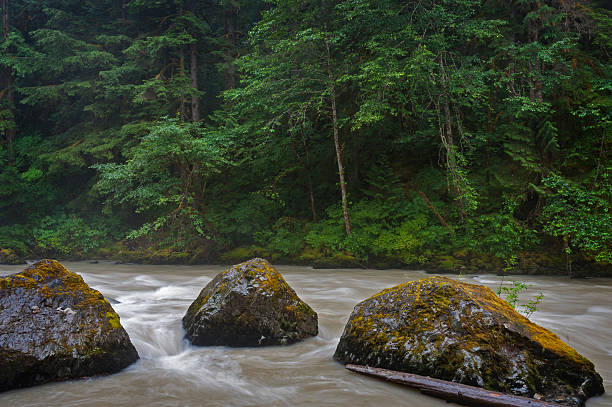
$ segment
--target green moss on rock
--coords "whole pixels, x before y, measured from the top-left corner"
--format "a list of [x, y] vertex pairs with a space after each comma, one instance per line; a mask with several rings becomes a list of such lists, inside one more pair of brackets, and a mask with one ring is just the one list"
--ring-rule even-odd
[[69, 271], [55, 260], [42, 260], [16, 274], [0, 279], [0, 354], [5, 356], [0, 359], [0, 391], [39, 384], [51, 381], [116, 372], [137, 360], [138, 355], [127, 334], [121, 326], [119, 317], [101, 293], [90, 288], [78, 274]]
[[113, 311], [108, 311], [107, 313], [106, 311], [106, 316], [110, 325], [113, 329], [118, 329], [122, 328], [118, 314]]
[[409, 282], [383, 290], [356, 306], [347, 324], [333, 358], [344, 363], [353, 363], [419, 374], [529, 397], [539, 394], [545, 399], [573, 406], [583, 405], [586, 398], [603, 392], [602, 378], [595, 372], [593, 364], [562, 341], [553, 333], [533, 323], [518, 313], [486, 287], [462, 283], [445, 277], [436, 277]]
[[318, 331], [317, 314], [305, 303], [301, 300], [276, 269], [266, 260], [257, 258], [236, 265], [218, 274], [201, 292], [196, 300], [192, 303], [183, 319], [183, 325], [186, 331], [186, 336], [194, 345], [256, 346], [292, 343], [310, 336], [316, 335]]

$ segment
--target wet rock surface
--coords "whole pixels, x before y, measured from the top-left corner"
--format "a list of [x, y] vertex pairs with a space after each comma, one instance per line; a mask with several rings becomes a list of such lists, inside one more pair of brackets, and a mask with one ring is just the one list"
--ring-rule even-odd
[[516, 312], [489, 289], [483, 286], [462, 283], [445, 277], [435, 277], [410, 282], [386, 289], [357, 305], [350, 317], [333, 358], [341, 362], [378, 367], [423, 375], [517, 395], [555, 402], [571, 406], [582, 406], [587, 398], [604, 393], [602, 378], [595, 372], [593, 364], [559, 339], [555, 334], [535, 324]]
[[280, 274], [266, 260], [257, 258], [234, 266], [216, 276], [200, 293], [197, 299], [192, 303], [183, 319], [183, 326], [186, 331], [186, 337], [195, 345], [254, 346], [289, 344], [311, 336], [316, 336], [318, 332], [318, 320], [316, 312], [301, 300]]
[[69, 271], [56, 260], [41, 260], [21, 272], [0, 279], [0, 391], [40, 384], [52, 381], [118, 372], [138, 359], [138, 354], [120, 323], [119, 317], [101, 293], [90, 288], [78, 274]]

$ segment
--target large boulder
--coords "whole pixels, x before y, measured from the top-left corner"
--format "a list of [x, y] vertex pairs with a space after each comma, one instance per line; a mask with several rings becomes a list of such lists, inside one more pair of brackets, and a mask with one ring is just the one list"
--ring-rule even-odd
[[116, 372], [126, 367], [138, 359], [138, 354], [120, 323], [119, 317], [101, 293], [90, 288], [78, 274], [69, 271], [56, 260], [41, 260], [21, 272], [0, 279], [0, 391], [40, 384], [47, 382]]
[[333, 358], [341, 362], [371, 366], [412, 373], [518, 395], [556, 402], [572, 406], [582, 406], [587, 398], [604, 392], [602, 378], [595, 372], [593, 364], [559, 339], [555, 334], [535, 324], [516, 312], [505, 302], [484, 286], [462, 283], [445, 277], [434, 277], [406, 283], [382, 291], [357, 305], [349, 319]]
[[254, 346], [288, 344], [318, 334], [318, 320], [316, 312], [301, 300], [280, 274], [265, 260], [257, 258], [234, 266], [219, 274], [205, 286], [197, 298], [191, 305], [183, 319], [183, 325], [186, 331], [186, 337], [195, 345]]

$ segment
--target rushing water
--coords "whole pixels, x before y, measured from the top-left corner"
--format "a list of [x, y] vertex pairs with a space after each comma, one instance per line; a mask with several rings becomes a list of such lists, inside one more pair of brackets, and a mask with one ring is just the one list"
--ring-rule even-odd
[[[317, 311], [319, 319], [319, 335], [303, 342], [283, 347], [249, 348], [193, 347], [184, 341], [181, 320], [187, 308], [208, 281], [224, 268], [217, 266], [167, 266], [96, 264], [79, 262], [64, 264], [71, 270], [81, 274], [89, 285], [121, 303], [113, 305], [141, 357], [137, 363], [119, 373], [109, 376], [55, 383], [0, 394], [0, 406], [130, 406], [376, 406], [442, 407], [450, 404], [421, 394], [414, 390], [352, 373], [331, 359], [347, 318], [357, 303], [384, 288], [425, 276], [424, 272], [399, 270], [315, 270], [305, 267], [281, 266], [277, 267], [301, 298]], [[561, 277], [522, 277], [530, 286], [530, 293], [544, 292], [544, 300], [531, 320], [558, 334], [561, 338], [594, 363], [609, 393], [589, 400], [586, 407], [612, 406], [612, 279], [571, 280]], [[497, 287], [501, 277], [490, 275], [463, 277], [467, 281]], [[0, 275], [21, 271], [19, 266], [0, 266]]]

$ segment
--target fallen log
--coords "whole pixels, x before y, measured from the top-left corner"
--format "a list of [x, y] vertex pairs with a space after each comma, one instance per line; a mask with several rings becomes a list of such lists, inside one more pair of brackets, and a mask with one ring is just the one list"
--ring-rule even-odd
[[459, 404], [476, 407], [563, 407], [562, 405], [551, 402], [547, 402], [525, 397], [501, 393], [463, 384], [407, 373], [384, 369], [351, 364], [347, 364], [345, 368], [352, 371], [379, 378], [396, 383], [403, 384], [418, 389], [421, 393]]

